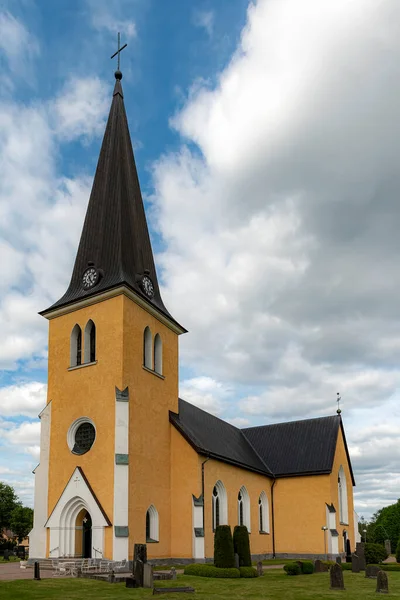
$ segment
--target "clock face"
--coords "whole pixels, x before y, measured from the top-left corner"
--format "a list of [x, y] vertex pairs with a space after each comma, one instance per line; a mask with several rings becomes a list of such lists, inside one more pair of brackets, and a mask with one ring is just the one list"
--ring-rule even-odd
[[152, 298], [154, 294], [154, 288], [152, 280], [146, 275], [142, 278], [141, 283], [141, 287], [144, 293], [150, 298]]
[[94, 267], [89, 267], [84, 273], [82, 279], [82, 284], [85, 289], [88, 289], [94, 286], [97, 282], [99, 277], [98, 272]]

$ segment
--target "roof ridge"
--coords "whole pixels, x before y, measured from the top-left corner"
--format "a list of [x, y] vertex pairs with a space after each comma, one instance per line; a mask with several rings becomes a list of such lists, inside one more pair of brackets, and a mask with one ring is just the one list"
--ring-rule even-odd
[[327, 415], [329, 416], [314, 417], [303, 419], [299, 419], [277, 423], [270, 423], [268, 424], [255, 426], [247, 427], [241, 429], [242, 431], [246, 431], [252, 429], [260, 429], [264, 427], [284, 426], [285, 425], [297, 423], [301, 423], [320, 420], [325, 419], [333, 419], [337, 418], [337, 415]]

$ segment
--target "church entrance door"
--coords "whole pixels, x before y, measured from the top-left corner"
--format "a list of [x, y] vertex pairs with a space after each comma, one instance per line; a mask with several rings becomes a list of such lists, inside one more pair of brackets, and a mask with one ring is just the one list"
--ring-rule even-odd
[[90, 515], [87, 511], [83, 519], [82, 526], [82, 533], [83, 537], [82, 542], [82, 554], [83, 558], [92, 558], [92, 520]]

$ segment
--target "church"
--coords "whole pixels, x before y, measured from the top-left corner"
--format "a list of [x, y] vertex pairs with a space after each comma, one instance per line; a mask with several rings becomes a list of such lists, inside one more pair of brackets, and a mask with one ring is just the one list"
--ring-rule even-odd
[[212, 560], [215, 527], [223, 524], [248, 526], [252, 555], [258, 558], [276, 556], [319, 557], [342, 554], [357, 541], [357, 524], [353, 507], [354, 479], [340, 411], [332, 416], [240, 429], [178, 398], [178, 337], [188, 332], [169, 312], [161, 297], [124, 104], [121, 72], [117, 69], [112, 101], [70, 284], [64, 296], [40, 314], [49, 321], [47, 404], [39, 415], [41, 422], [40, 462], [35, 471], [34, 525], [30, 537], [30, 558], [87, 557], [115, 560], [132, 559], [134, 543], [146, 543], [149, 559], [179, 562]]

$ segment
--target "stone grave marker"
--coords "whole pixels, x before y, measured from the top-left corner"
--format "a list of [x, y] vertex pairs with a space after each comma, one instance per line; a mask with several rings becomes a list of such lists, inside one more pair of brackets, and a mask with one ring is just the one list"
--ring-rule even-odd
[[342, 560], [341, 556], [336, 556], [336, 563], [340, 565], [342, 564]]
[[328, 572], [329, 568], [328, 565], [324, 564], [320, 559], [316, 559], [314, 563], [314, 571], [315, 573]]
[[360, 557], [356, 554], [353, 554], [352, 557], [352, 572], [355, 573], [359, 573], [361, 569]]
[[177, 580], [177, 575], [175, 567], [171, 567], [171, 579], [173, 580]]
[[139, 558], [143, 563], [147, 563], [147, 548], [146, 544], [134, 544], [134, 553], [133, 560], [135, 561]]
[[235, 568], [238, 569], [239, 569], [240, 564], [239, 560], [239, 556], [236, 552], [234, 555], [234, 560]]
[[263, 576], [263, 574], [264, 574], [262, 561], [258, 561], [257, 564], [257, 575], [259, 576]]
[[330, 567], [330, 588], [333, 590], [345, 590], [344, 586], [343, 573], [341, 566], [336, 563]]
[[134, 578], [136, 583], [136, 587], [143, 587], [144, 579], [144, 565], [148, 563], [143, 563], [141, 559], [138, 558], [134, 563]]
[[5, 551], [4, 549], [4, 553], [3, 555], [4, 561], [8, 561], [10, 560], [9, 557], [9, 551], [7, 548]]
[[368, 565], [366, 566], [365, 577], [368, 578], [376, 578], [380, 570], [379, 566], [373, 565]]
[[365, 553], [365, 543], [363, 542], [358, 542], [356, 545], [356, 553], [360, 560], [360, 568], [361, 570], [365, 570], [366, 566]]
[[390, 555], [391, 551], [391, 543], [390, 539], [386, 539], [384, 543], [385, 545], [385, 549], [387, 554]]
[[386, 572], [379, 570], [377, 577], [377, 583], [376, 592], [379, 593], [388, 593], [388, 578]]
[[153, 588], [153, 567], [147, 563], [143, 563], [143, 587], [146, 588]]

